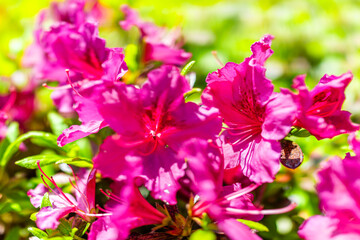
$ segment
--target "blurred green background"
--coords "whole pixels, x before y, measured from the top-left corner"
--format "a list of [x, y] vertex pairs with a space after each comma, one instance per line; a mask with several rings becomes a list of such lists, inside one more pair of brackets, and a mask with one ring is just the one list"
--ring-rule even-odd
[[[258, 40], [265, 34], [271, 34], [275, 36], [272, 47], [274, 54], [266, 63], [268, 78], [272, 79], [276, 87], [291, 87], [292, 79], [299, 74], [307, 74], [307, 84], [312, 88], [325, 73], [338, 75], [351, 70], [354, 75], [354, 79], [346, 91], [345, 109], [353, 113], [353, 121], [360, 124], [360, 2], [348, 0], [259, 0], [245, 1], [193, 0], [173, 1], [151, 0], [126, 1], [102, 0], [101, 3], [108, 8], [105, 19], [100, 28], [100, 36], [106, 39], [109, 47], [124, 47], [130, 44], [138, 44], [139, 33], [134, 29], [129, 32], [122, 31], [117, 23], [124, 17], [119, 10], [120, 5], [126, 3], [138, 10], [142, 18], [170, 28], [181, 25], [186, 42], [184, 48], [193, 54], [193, 60], [197, 61], [192, 70], [196, 73], [197, 79], [196, 86], [204, 87], [206, 75], [220, 67], [210, 52], [216, 50], [220, 58], [224, 63], [231, 61], [239, 63], [251, 54], [250, 49], [251, 44]], [[278, 176], [277, 183], [268, 186], [263, 197], [267, 200], [267, 207], [279, 207], [272, 199], [279, 200], [277, 196], [284, 195], [297, 201], [299, 205], [295, 213], [265, 218], [263, 223], [270, 228], [270, 233], [259, 234], [266, 239], [298, 239], [296, 232], [302, 218], [319, 213], [318, 202], [314, 189], [314, 173], [320, 162], [333, 155], [343, 156], [349, 150], [346, 144], [346, 136], [341, 136], [331, 140], [316, 141], [314, 137], [295, 139], [305, 153], [305, 162], [295, 171], [283, 169]], [[50, 1], [46, 0], [1, 0], [0, 5], [0, 77], [9, 77], [17, 71], [29, 71], [21, 69], [20, 63], [25, 47], [31, 43], [37, 13], [42, 9], [48, 7]], [[0, 211], [0, 223], [5, 220]], [[128, 67], [132, 67], [130, 58]]]
[[[107, 19], [100, 30], [100, 35], [108, 40], [108, 46], [125, 46], [130, 43], [137, 43], [138, 32], [134, 29], [129, 34], [118, 27], [118, 21], [122, 19], [122, 14], [119, 10], [120, 5], [126, 3], [139, 10], [141, 15], [144, 19], [153, 21], [159, 25], [171, 28], [178, 26], [182, 27], [186, 42], [185, 48], [193, 54], [193, 59], [197, 62], [193, 69], [197, 74], [197, 86], [204, 86], [204, 79], [208, 73], [216, 70], [219, 66], [210, 52], [215, 49], [223, 62], [231, 61], [240, 62], [246, 57], [250, 55], [250, 47], [252, 43], [258, 40], [265, 34], [271, 34], [275, 36], [273, 43], [274, 54], [267, 62], [267, 76], [272, 79], [277, 87], [289, 87], [294, 76], [300, 74], [307, 74], [307, 83], [313, 87], [324, 74], [340, 74], [350, 70], [354, 73], [355, 77], [351, 89], [359, 89], [360, 63], [360, 2], [348, 0], [309, 0], [305, 1], [289, 0], [255, 0], [251, 1], [239, 0], [229, 1], [207, 0], [178, 1], [142, 0], [124, 1], [102, 0], [101, 3], [110, 9], [106, 14]], [[30, 1], [2, 0], [0, 4], [0, 76], [9, 76], [19, 69], [19, 63], [25, 47], [30, 44], [36, 15], [40, 9], [46, 8], [50, 1], [46, 0]], [[359, 99], [357, 92], [348, 91], [348, 101], [354, 102]], [[359, 117], [360, 109], [346, 103], [346, 107]]]

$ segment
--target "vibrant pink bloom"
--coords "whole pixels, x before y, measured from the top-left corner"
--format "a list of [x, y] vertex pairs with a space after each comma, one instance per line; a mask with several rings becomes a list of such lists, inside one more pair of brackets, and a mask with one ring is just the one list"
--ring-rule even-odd
[[74, 26], [76, 28], [88, 22], [95, 24], [99, 21], [100, 17], [101, 8], [97, 0], [67, 0], [64, 2], [53, 2], [49, 9], [41, 11], [37, 20], [36, 30], [34, 32], [34, 42], [26, 50], [22, 62], [23, 66], [28, 67], [35, 68], [33, 72], [35, 79], [40, 80], [58, 80], [59, 76], [57, 75], [62, 75], [61, 79], [66, 79], [65, 77], [63, 68], [59, 68], [56, 61], [47, 48], [49, 45], [48, 40], [43, 36], [47, 31], [44, 26], [44, 22], [51, 20], [51, 27], [57, 27], [62, 24]]
[[[119, 240], [124, 239], [126, 238], [122, 238], [121, 234], [119, 234], [119, 230], [110, 217], [111, 216], [105, 216], [98, 219], [94, 222], [91, 224], [91, 228], [88, 237], [89, 240], [105, 239], [108, 240]], [[122, 229], [121, 227], [120, 230]]]
[[352, 79], [353, 75], [349, 72], [339, 76], [329, 75], [323, 75], [318, 84], [313, 90], [309, 91], [306, 86], [304, 81], [305, 77], [304, 74], [295, 78], [293, 87], [299, 91], [297, 98], [299, 108], [296, 120], [294, 124], [295, 126], [302, 127], [306, 129], [319, 140], [325, 138], [331, 138], [340, 134], [353, 132], [359, 129], [358, 125], [351, 122], [350, 117], [350, 113], [346, 111], [342, 111], [341, 108], [345, 99], [345, 95], [344, 93], [345, 89]]
[[181, 39], [181, 33], [179, 29], [177, 29], [170, 31], [163, 27], [159, 27], [154, 24], [150, 22], [146, 22], [140, 19], [138, 13], [127, 5], [123, 5], [121, 8], [126, 17], [125, 20], [120, 22], [120, 26], [125, 30], [129, 30], [134, 26], [138, 28], [141, 34], [144, 41], [144, 53], [143, 60], [146, 62], [154, 60], [155, 61], [160, 61], [166, 64], [181, 65], [187, 62], [191, 58], [192, 54], [184, 51], [185, 50], [181, 49], [183, 42]]
[[[98, 83], [95, 81], [83, 83], [78, 90], [82, 94], [73, 96], [75, 103], [73, 108], [78, 114], [81, 125], [73, 125], [63, 131], [63, 133], [59, 136], [57, 141], [59, 146], [63, 146], [69, 143], [74, 141], [85, 137], [91, 134], [96, 133], [101, 129], [109, 125], [105, 123], [103, 118], [98, 111], [96, 101], [98, 93], [101, 89], [102, 91], [106, 91], [107, 87], [103, 82]], [[110, 89], [113, 84], [109, 84]]]
[[126, 239], [130, 233], [130, 230], [142, 226], [156, 224], [161, 224], [166, 217], [165, 215], [153, 207], [141, 194], [136, 184], [137, 180], [133, 178], [137, 173], [141, 166], [132, 166], [134, 171], [129, 170], [126, 174], [126, 178], [118, 182], [114, 182], [111, 186], [114, 192], [110, 193], [102, 192], [110, 198], [109, 202], [105, 205], [105, 210], [109, 216], [102, 217], [93, 223], [89, 236], [89, 239], [111, 239]]
[[53, 179], [47, 176], [42, 170], [38, 162], [39, 169], [50, 182], [54, 185], [55, 189], [51, 189], [44, 180], [46, 187], [40, 183], [34, 190], [29, 190], [28, 193], [31, 203], [36, 207], [40, 207], [42, 197], [50, 188], [52, 192], [49, 196], [52, 206], [41, 208], [39, 212], [36, 216], [37, 218], [36, 223], [39, 228], [44, 230], [47, 229], [56, 229], [59, 224], [60, 219], [73, 212], [80, 216], [87, 221], [94, 215], [95, 205], [95, 171], [87, 171], [85, 170], [79, 173], [80, 177], [75, 176], [75, 186], [73, 183], [76, 199], [70, 194], [64, 193], [58, 186]]
[[58, 68], [63, 70], [62, 74], [53, 78], [45, 75], [42, 77], [52, 80], [56, 80], [64, 83], [67, 78], [65, 73], [65, 69], [69, 69], [74, 78], [97, 80], [101, 79], [111, 81], [117, 80], [126, 73], [127, 68], [124, 62], [124, 56], [121, 48], [116, 48], [110, 49], [105, 47], [105, 40], [98, 37], [98, 33], [97, 26], [88, 22], [79, 26], [64, 23], [53, 27], [48, 31], [42, 33], [41, 43], [47, 60], [51, 62], [46, 62], [40, 67], [43, 69], [49, 67], [47, 64], [54, 64]]
[[121, 78], [127, 71], [127, 67], [124, 61], [124, 55], [121, 48], [105, 48], [105, 40], [98, 37], [98, 33], [97, 26], [91, 23], [87, 23], [80, 25], [74, 25], [63, 22], [55, 26], [51, 27], [49, 31], [45, 31], [41, 29], [37, 30], [35, 42], [33, 47], [29, 48], [29, 54], [37, 56], [30, 60], [25, 56], [25, 60], [28, 60], [27, 64], [32, 67], [35, 74], [34, 79], [41, 80], [59, 81], [60, 88], [54, 91], [52, 97], [60, 112], [65, 113], [73, 113], [72, 105], [75, 103], [73, 98], [74, 92], [68, 84], [68, 79], [65, 70], [69, 69], [71, 81], [75, 84], [80, 85], [82, 80], [98, 80], [114, 82]]
[[97, 0], [67, 0], [64, 2], [52, 2], [50, 8], [46, 13], [52, 18], [55, 23], [61, 22], [65, 22], [70, 23], [74, 25], [80, 25], [86, 22], [90, 22], [95, 23], [99, 22], [102, 16], [102, 10], [100, 5]]
[[[359, 204], [360, 200], [360, 177], [358, 173], [360, 172], [360, 154], [353, 157], [348, 154], [343, 161], [339, 156], [333, 158], [324, 164], [322, 168], [318, 173], [319, 183], [318, 181], [317, 190], [320, 201], [320, 207], [326, 216], [314, 216], [305, 221], [300, 227], [299, 236], [307, 240], [316, 239], [329, 239], [333, 240], [348, 239], [360, 240], [360, 208]], [[352, 146], [357, 154], [360, 152], [360, 143], [352, 137], [350, 140], [357, 144]]]
[[240, 184], [236, 184], [229, 186], [223, 186], [223, 161], [219, 149], [209, 144], [203, 140], [193, 140], [188, 142], [182, 150], [186, 153], [189, 168], [187, 174], [191, 180], [190, 187], [196, 195], [196, 202], [192, 209], [192, 217], [202, 217], [204, 213], [207, 213], [211, 219], [215, 221], [221, 231], [224, 231], [227, 236], [231, 239], [260, 239], [257, 235], [252, 232], [250, 228], [235, 219], [246, 219], [254, 221], [260, 221], [264, 214], [277, 214], [290, 211], [296, 206], [292, 204], [284, 208], [275, 210], [263, 210], [253, 205], [253, 196], [249, 193], [258, 187], [254, 184], [244, 188]]
[[177, 180], [184, 175], [186, 164], [183, 157], [178, 156], [178, 151], [186, 140], [193, 138], [212, 139], [220, 130], [221, 124], [217, 110], [203, 108], [192, 102], [184, 103], [184, 93], [190, 90], [189, 82], [181, 75], [176, 67], [166, 65], [149, 73], [147, 81], [140, 90], [133, 86], [117, 85], [110, 91], [101, 93], [104, 98], [97, 103], [98, 108], [105, 121], [117, 134], [106, 139], [94, 161], [94, 167], [100, 170], [104, 177], [116, 179], [122, 178], [124, 168], [122, 167], [126, 161], [140, 161], [143, 166], [142, 175], [146, 180], [145, 186], [150, 190], [155, 198], [159, 198], [172, 204], [176, 203], [175, 193], [179, 188]]
[[0, 140], [1, 140], [6, 137], [7, 127], [6, 123], [9, 118], [9, 111], [11, 110], [15, 103], [16, 99], [16, 94], [15, 90], [12, 90], [10, 94], [2, 96], [0, 96]]
[[10, 92], [4, 95], [0, 95], [0, 141], [6, 136], [7, 128], [7, 121], [14, 121], [18, 122], [21, 128], [25, 128], [25, 124], [33, 113], [34, 107], [34, 93], [31, 91], [18, 91], [14, 88], [10, 86]]
[[218, 108], [225, 124], [228, 126], [223, 133], [225, 140], [223, 145], [225, 158], [225, 168], [230, 169], [237, 169], [252, 181], [257, 183], [272, 182], [276, 173], [279, 169], [279, 162], [281, 147], [278, 141], [284, 138], [290, 131], [296, 110], [296, 105], [290, 92], [284, 89], [279, 93], [274, 93], [271, 81], [265, 77], [265, 71], [264, 64], [266, 60], [273, 52], [270, 47], [272, 36], [266, 35], [262, 40], [253, 44], [251, 48], [253, 53], [251, 57], [247, 58], [240, 64], [232, 63], [228, 63], [216, 72], [209, 74], [206, 80], [208, 84], [202, 96], [202, 100], [205, 105]]

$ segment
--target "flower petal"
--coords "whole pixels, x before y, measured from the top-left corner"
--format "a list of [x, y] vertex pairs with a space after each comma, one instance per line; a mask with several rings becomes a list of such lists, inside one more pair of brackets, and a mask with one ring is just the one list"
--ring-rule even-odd
[[77, 207], [73, 206], [69, 206], [69, 207], [58, 208], [46, 207], [42, 208], [36, 215], [36, 223], [38, 227], [39, 228], [43, 230], [48, 229], [56, 229], [59, 224], [59, 220], [64, 217], [68, 214], [75, 211]]

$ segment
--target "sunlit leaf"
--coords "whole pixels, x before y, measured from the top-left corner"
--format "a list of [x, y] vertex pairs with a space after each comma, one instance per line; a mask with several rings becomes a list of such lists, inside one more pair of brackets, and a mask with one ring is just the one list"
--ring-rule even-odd
[[207, 231], [202, 229], [200, 229], [194, 232], [194, 233], [190, 235], [190, 240], [216, 240], [217, 238], [216, 239], [216, 235], [215, 233], [211, 231]]
[[37, 163], [37, 161], [40, 161], [40, 166], [46, 166], [52, 164], [57, 164], [64, 163], [71, 164], [75, 166], [84, 167], [92, 167], [92, 163], [91, 160], [84, 158], [70, 158], [68, 157], [51, 154], [44, 154], [40, 155], [36, 155], [32, 156], [16, 161], [15, 163], [20, 166], [23, 167], [30, 169], [36, 169], [38, 168]]
[[47, 207], [52, 207], [52, 205], [50, 201], [49, 194], [50, 193], [46, 192], [43, 197], [42, 200], [40, 207], [40, 208]]
[[48, 234], [45, 232], [35, 227], [29, 227], [28, 230], [30, 232], [35, 236], [41, 239], [44, 238], [48, 237]]
[[65, 119], [59, 114], [53, 111], [48, 113], [48, 118], [52, 132], [56, 135], [60, 135], [63, 131], [65, 129], [69, 127], [68, 124], [65, 123]]
[[55, 149], [57, 150], [64, 151], [68, 148], [61, 148], [57, 146], [57, 136], [54, 135], [49, 133], [37, 131], [30, 131], [20, 136], [13, 142], [9, 145], [1, 158], [0, 163], [0, 167], [4, 167], [11, 158], [19, 149], [20, 144], [26, 140], [28, 139], [37, 140], [37, 143], [42, 143], [39, 145], [50, 147]]
[[189, 61], [191, 62], [187, 63], [181, 71], [181, 75], [184, 76], [187, 74], [195, 63], [195, 61]]
[[242, 219], [238, 219], [236, 220], [246, 225], [252, 229], [253, 229], [260, 232], [268, 232], [269, 230], [266, 226], [258, 222], [251, 221], [249, 220]]

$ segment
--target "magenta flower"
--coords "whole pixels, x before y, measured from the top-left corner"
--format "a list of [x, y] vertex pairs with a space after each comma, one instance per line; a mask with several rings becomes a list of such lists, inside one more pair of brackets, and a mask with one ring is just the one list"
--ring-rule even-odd
[[40, 209], [36, 216], [36, 223], [39, 228], [44, 230], [47, 229], [56, 229], [59, 224], [59, 220], [70, 213], [75, 213], [86, 221], [90, 221], [94, 215], [95, 209], [95, 171], [83, 171], [79, 173], [80, 177], [74, 175], [75, 180], [75, 184], [71, 183], [74, 189], [76, 198], [75, 198], [70, 194], [63, 192], [53, 179], [53, 178], [46, 175], [41, 168], [38, 161], [38, 166], [43, 175], [54, 185], [54, 189], [50, 188], [43, 179], [45, 186], [41, 184], [37, 186], [34, 190], [29, 190], [28, 193], [30, 200], [34, 207], [40, 207], [41, 202], [43, 195], [49, 190], [53, 191], [49, 196], [52, 206], [44, 207]]
[[97, 102], [99, 111], [107, 124], [116, 131], [117, 135], [107, 138], [101, 147], [100, 152], [94, 160], [94, 167], [102, 173], [104, 177], [109, 177], [115, 179], [121, 179], [124, 173], [126, 162], [140, 162], [143, 167], [141, 174], [146, 181], [145, 186], [151, 191], [153, 196], [171, 204], [176, 203], [175, 193], [179, 188], [177, 180], [184, 175], [186, 164], [183, 157], [178, 156], [178, 151], [186, 140], [193, 138], [212, 139], [220, 130], [221, 123], [216, 110], [203, 108], [192, 102], [184, 103], [184, 93], [190, 90], [189, 82], [182, 76], [177, 68], [165, 65], [159, 69], [153, 71], [148, 74], [148, 80], [140, 90], [133, 86], [117, 85], [110, 91], [101, 93], [104, 98]]
[[205, 105], [218, 108], [225, 124], [228, 126], [222, 134], [224, 138], [225, 169], [235, 169], [234, 174], [238, 172], [248, 177], [252, 181], [257, 183], [272, 182], [276, 173], [279, 169], [279, 162], [281, 147], [278, 141], [284, 138], [290, 131], [296, 110], [296, 105], [290, 92], [284, 89], [279, 93], [274, 93], [271, 81], [265, 77], [265, 71], [264, 64], [266, 60], [272, 53], [270, 47], [272, 36], [266, 35], [262, 40], [253, 44], [251, 48], [253, 53], [251, 57], [247, 58], [240, 64], [232, 63], [228, 63], [216, 72], [209, 74], [206, 80], [207, 86], [202, 96], [202, 100]]
[[52, 2], [50, 8], [46, 13], [52, 18], [55, 23], [61, 22], [65, 22], [70, 23], [76, 25], [80, 25], [86, 22], [90, 22], [94, 23], [99, 22], [102, 16], [102, 10], [100, 5], [97, 0], [67, 0], [64, 2]]
[[128, 31], [134, 26], [138, 28], [144, 41], [144, 52], [143, 59], [145, 62], [152, 61], [160, 61], [165, 64], [182, 65], [188, 61], [191, 58], [192, 54], [184, 51], [185, 50], [181, 49], [183, 42], [181, 38], [181, 33], [179, 29], [177, 29], [170, 31], [163, 27], [159, 27], [150, 22], [142, 21], [139, 17], [138, 13], [127, 5], [123, 5], [121, 8], [126, 17], [122, 22], [121, 20], [120, 25], [123, 29]]
[[[359, 207], [360, 198], [359, 194], [360, 190], [360, 178], [359, 174], [360, 168], [360, 154], [353, 157], [348, 154], [343, 161], [339, 156], [333, 158], [324, 164], [322, 168], [318, 173], [319, 182], [318, 180], [317, 190], [320, 201], [320, 209], [324, 212], [325, 216], [316, 215], [305, 221], [300, 227], [298, 233], [300, 237], [307, 240], [316, 239], [332, 239], [336, 240], [345, 239], [360, 239], [360, 205]], [[354, 151], [357, 155], [360, 151], [360, 142], [354, 139], [354, 135], [349, 139], [353, 144]]]
[[124, 178], [120, 181], [115, 181], [110, 186], [113, 192], [100, 190], [104, 194], [109, 197], [109, 201], [105, 204], [105, 209], [101, 209], [106, 213], [92, 224], [89, 236], [89, 240], [102, 239], [116, 240], [123, 239], [127, 239], [131, 229], [142, 226], [152, 224], [161, 224], [163, 220], [166, 216], [157, 210], [147, 202], [147, 201], [141, 194], [138, 188], [138, 185], [142, 185], [142, 180], [136, 177], [141, 171], [142, 166], [139, 164], [128, 162], [128, 165], [123, 167], [128, 170], [124, 172]]
[[121, 48], [116, 48], [110, 49], [105, 47], [105, 40], [98, 37], [98, 33], [97, 26], [88, 22], [80, 26], [76, 26], [69, 24], [63, 23], [53, 27], [50, 30], [42, 33], [41, 43], [46, 56], [46, 60], [50, 61], [41, 66], [42, 68], [48, 68], [47, 64], [55, 64], [57, 68], [59, 68], [63, 70], [62, 74], [53, 78], [49, 77], [44, 74], [43, 78], [47, 78], [51, 80], [56, 80], [62, 83], [66, 82], [66, 78], [65, 69], [69, 69], [74, 79], [80, 78], [81, 79], [98, 80], [100, 79], [112, 81], [119, 79], [126, 72], [127, 68], [124, 62], [124, 56]]
[[34, 92], [29, 90], [18, 91], [14, 88], [10, 86], [9, 93], [4, 95], [0, 95], [0, 141], [6, 136], [7, 128], [7, 122], [14, 121], [18, 122], [21, 128], [25, 128], [25, 123], [29, 120], [33, 113], [34, 107]]
[[[97, 108], [97, 104], [95, 100], [100, 90], [104, 91], [108, 88], [101, 80], [99, 84], [97, 81], [95, 81], [84, 83], [84, 81], [78, 90], [81, 92], [81, 95], [74, 95], [73, 97], [76, 104], [72, 107], [78, 114], [81, 125], [73, 125], [63, 131], [63, 132], [58, 138], [57, 142], [59, 146], [63, 146], [69, 143], [74, 141], [85, 137], [91, 134], [96, 133], [101, 129], [108, 126], [108, 125], [100, 114]], [[113, 84], [112, 82], [109, 86], [110, 88]]]
[[15, 103], [16, 99], [16, 94], [15, 90], [12, 90], [10, 94], [2, 96], [0, 96], [0, 140], [4, 139], [6, 137], [7, 127], [6, 123], [9, 118], [9, 113], [10, 111], [13, 107]]
[[224, 168], [223, 170], [224, 161], [220, 153], [219, 149], [211, 145], [207, 141], [201, 140], [192, 140], [187, 143], [183, 149], [186, 154], [189, 168], [187, 174], [190, 180], [189, 186], [194, 192], [196, 201], [191, 210], [192, 217], [202, 218], [204, 213], [208, 214], [211, 219], [216, 223], [220, 231], [222, 231], [231, 239], [260, 239], [257, 235], [252, 232], [250, 228], [235, 219], [246, 219], [254, 221], [260, 221], [264, 214], [278, 214], [290, 211], [295, 208], [295, 204], [291, 204], [281, 209], [271, 210], [263, 210], [253, 205], [253, 196], [249, 193], [259, 186], [253, 184], [247, 187], [242, 187], [240, 183], [228, 186], [223, 186], [223, 182]]
[[121, 78], [127, 71], [127, 67], [124, 61], [124, 55], [121, 48], [105, 48], [105, 40], [98, 37], [98, 33], [97, 26], [91, 23], [87, 23], [80, 25], [74, 25], [63, 22], [55, 26], [51, 27], [49, 31], [37, 30], [34, 46], [29, 48], [29, 54], [37, 56], [36, 59], [32, 59], [28, 61], [28, 65], [34, 69], [34, 78], [38, 80], [43, 80], [58, 81], [60, 86], [53, 93], [52, 97], [60, 112], [69, 114], [73, 112], [74, 97], [74, 92], [68, 82], [68, 77], [65, 70], [69, 69], [69, 76], [74, 85], [81, 85], [83, 80], [98, 80], [114, 82]]
[[346, 111], [342, 111], [341, 108], [345, 99], [345, 95], [344, 93], [345, 89], [352, 79], [353, 75], [349, 72], [339, 76], [330, 75], [332, 76], [325, 75], [321, 78], [319, 83], [313, 90], [309, 91], [304, 82], [304, 74], [295, 78], [293, 87], [299, 91], [297, 98], [299, 108], [296, 120], [294, 125], [298, 127], [302, 127], [306, 129], [319, 140], [325, 138], [331, 138], [340, 134], [353, 132], [359, 129], [358, 125], [351, 122], [350, 117], [350, 113]]
[[80, 27], [80, 26], [90, 22], [94, 24], [100, 20], [102, 10], [97, 0], [67, 0], [64, 2], [53, 2], [49, 9], [44, 10], [39, 13], [36, 28], [34, 32], [34, 42], [26, 50], [21, 64], [26, 67], [35, 68], [33, 72], [33, 77], [38, 80], [45, 80], [43, 79], [53, 80], [66, 79], [66, 75], [64, 75], [64, 68], [59, 67], [57, 61], [51, 53], [49, 53], [49, 39], [45, 36], [47, 31], [44, 26], [50, 19], [51, 27], [57, 27], [62, 24], [72, 26], [76, 28]]
[[[128, 179], [121, 182], [116, 182], [112, 184], [113, 193], [104, 193], [110, 197], [110, 200], [105, 207], [106, 212], [111, 215], [99, 219], [93, 223], [89, 236], [89, 239], [113, 239], [126, 239], [130, 233], [130, 230], [142, 226], [156, 224], [161, 224], [166, 217], [165, 215], [153, 207], [141, 194], [138, 188], [134, 183], [134, 181]], [[132, 175], [134, 173], [128, 173]]]

